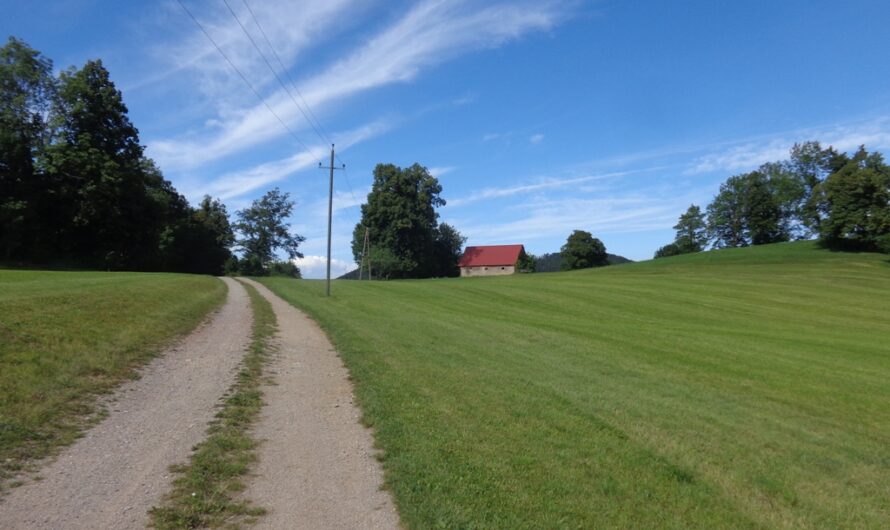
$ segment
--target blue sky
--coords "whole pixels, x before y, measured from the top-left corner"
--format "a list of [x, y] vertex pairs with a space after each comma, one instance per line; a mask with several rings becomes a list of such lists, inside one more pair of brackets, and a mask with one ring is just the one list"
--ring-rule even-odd
[[533, 253], [557, 251], [571, 230], [584, 228], [603, 240], [610, 252], [644, 260], [673, 237], [672, 225], [690, 203], [706, 205], [726, 177], [784, 157], [793, 142], [816, 139], [848, 151], [863, 143], [882, 152], [890, 148], [890, 3], [883, 1], [567, 1], [490, 1], [246, 0], [288, 71], [283, 74], [242, 0], [227, 1], [283, 79], [292, 78], [324, 130], [317, 135], [276, 79], [221, 0], [182, 0], [264, 99], [306, 147], [297, 142], [219, 54], [175, 0], [121, 2], [106, 0], [0, 1], [2, 34], [19, 36], [52, 59], [58, 69], [101, 57], [121, 91], [147, 150], [178, 189], [194, 202], [206, 193], [222, 198], [233, 213], [276, 185], [297, 200], [292, 229], [307, 237], [301, 265], [307, 277], [322, 277], [326, 229], [327, 174], [316, 166], [327, 158], [326, 138], [334, 140], [348, 172], [335, 175], [334, 273], [351, 269], [350, 238], [376, 162], [425, 165], [441, 180], [447, 202], [440, 216], [468, 237], [468, 245], [522, 243]]

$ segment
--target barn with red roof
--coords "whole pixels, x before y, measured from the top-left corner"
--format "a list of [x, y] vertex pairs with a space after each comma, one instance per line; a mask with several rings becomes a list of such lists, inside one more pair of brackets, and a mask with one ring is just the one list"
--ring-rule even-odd
[[526, 255], [522, 244], [511, 245], [467, 246], [459, 262], [462, 277], [504, 275], [515, 274], [517, 261]]

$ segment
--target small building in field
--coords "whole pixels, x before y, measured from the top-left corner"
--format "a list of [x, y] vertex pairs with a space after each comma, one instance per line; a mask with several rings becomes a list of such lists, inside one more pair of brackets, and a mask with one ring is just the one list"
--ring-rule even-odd
[[488, 246], [470, 246], [466, 248], [459, 262], [462, 277], [507, 275], [516, 273], [516, 265], [520, 257], [525, 257], [524, 245], [490, 245]]

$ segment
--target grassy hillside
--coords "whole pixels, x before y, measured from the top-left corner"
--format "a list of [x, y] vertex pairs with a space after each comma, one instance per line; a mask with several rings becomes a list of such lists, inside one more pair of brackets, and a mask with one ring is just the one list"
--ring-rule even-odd
[[829, 253], [806, 242], [707, 253], [580, 272], [493, 278], [390, 282], [337, 282], [332, 300], [323, 299], [323, 282], [270, 279], [264, 283], [318, 320], [331, 336], [357, 382], [358, 399], [386, 454], [384, 464], [403, 519], [411, 528], [885, 528], [890, 515], [890, 268], [886, 255]]
[[30, 459], [43, 456], [60, 444], [68, 443], [76, 437], [94, 403], [96, 394], [107, 391], [124, 379], [133, 375], [133, 368], [148, 359], [168, 340], [193, 328], [212, 309], [224, 300], [226, 289], [223, 283], [212, 277], [166, 274], [24, 271], [0, 270], [0, 481]]

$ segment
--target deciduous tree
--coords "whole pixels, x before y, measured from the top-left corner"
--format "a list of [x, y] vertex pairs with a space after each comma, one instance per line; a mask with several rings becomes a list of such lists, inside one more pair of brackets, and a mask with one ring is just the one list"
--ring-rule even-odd
[[55, 90], [51, 61], [19, 39], [10, 37], [6, 45], [0, 48], [0, 228], [0, 259], [19, 259], [28, 257], [42, 241], [42, 211], [46, 208], [47, 185], [35, 170], [34, 161], [45, 145], [48, 135], [45, 121]]
[[825, 218], [821, 220], [819, 227], [820, 239], [830, 248], [890, 252], [890, 170], [879, 153], [869, 154], [863, 146], [848, 162], [818, 185], [817, 190], [824, 199]]
[[576, 230], [567, 238], [566, 243], [561, 247], [562, 263], [563, 270], [571, 270], [603, 266], [608, 265], [608, 260], [605, 245], [598, 239], [593, 237], [591, 233], [586, 231]]
[[276, 188], [266, 193], [262, 198], [253, 201], [252, 206], [237, 212], [238, 221], [234, 226], [241, 236], [236, 242], [244, 254], [240, 261], [243, 273], [251, 275], [268, 275], [270, 265], [275, 260], [275, 250], [283, 250], [290, 259], [304, 256], [297, 248], [306, 238], [290, 232], [287, 221], [293, 210], [294, 202], [289, 199], [289, 195]]
[[[360, 262], [366, 228], [370, 230], [370, 241], [373, 255], [386, 258], [385, 270], [390, 278], [415, 278], [456, 274], [457, 262], [464, 239], [452, 226], [438, 224], [436, 208], [445, 205], [445, 200], [441, 198], [442, 188], [437, 179], [424, 167], [418, 164], [403, 168], [390, 164], [378, 164], [374, 170], [374, 181], [366, 203], [361, 206], [362, 219], [355, 227], [352, 244], [353, 253], [356, 263]], [[374, 267], [383, 270], [384, 264], [373, 263]]]

